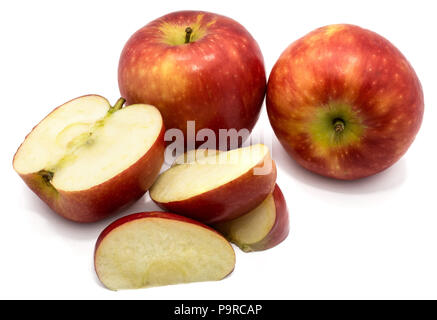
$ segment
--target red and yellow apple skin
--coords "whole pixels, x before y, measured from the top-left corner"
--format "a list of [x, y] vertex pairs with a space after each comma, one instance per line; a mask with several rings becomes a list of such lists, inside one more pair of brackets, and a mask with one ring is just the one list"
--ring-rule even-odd
[[284, 51], [275, 65], [269, 78], [267, 93], [267, 110], [271, 124], [280, 142], [291, 156], [306, 169], [325, 176], [339, 179], [350, 180], [370, 176], [391, 166], [405, 153], [413, 141], [421, 125], [424, 109], [424, 103], [421, 85], [413, 69], [404, 56], [388, 40], [373, 32], [351, 25], [331, 25], [315, 30], [293, 43]]
[[[235, 237], [232, 224], [234, 220], [224, 222], [213, 225], [218, 231], [223, 233], [226, 238], [237, 245], [242, 250], [246, 252], [260, 251], [269, 249], [276, 246], [287, 238], [289, 231], [289, 215], [287, 205], [284, 197], [277, 183], [271, 195], [273, 199], [275, 214], [275, 219], [273, 224], [267, 234], [260, 241], [249, 243], [241, 238]], [[250, 214], [254, 211], [250, 211], [245, 214]]]
[[87, 190], [75, 191], [70, 191], [56, 190], [38, 174], [34, 173], [20, 176], [32, 191], [37, 195], [54, 211], [65, 218], [77, 222], [94, 222], [105, 218], [119, 209], [139, 199], [150, 187], [158, 176], [161, 167], [164, 160], [164, 128], [159, 138], [146, 154], [130, 167], [109, 180]]
[[[274, 189], [277, 173], [276, 166], [270, 155], [266, 155], [266, 157], [250, 170], [236, 179], [214, 189], [183, 200], [163, 203], [151, 198], [160, 208], [186, 216], [206, 224], [211, 224], [234, 219], [244, 214], [259, 205]], [[258, 168], [262, 168], [267, 162], [271, 162], [272, 166], [271, 170], [267, 174], [258, 175], [254, 174]]]
[[[119, 209], [133, 202], [141, 197], [151, 186], [157, 177], [164, 161], [164, 151], [165, 147], [164, 138], [165, 129], [163, 125], [161, 131], [155, 142], [143, 156], [128, 168], [112, 178], [98, 185], [86, 190], [74, 191], [69, 191], [57, 190], [38, 173], [22, 174], [18, 173], [23, 180], [30, 189], [54, 211], [64, 218], [77, 222], [87, 223], [104, 219]], [[63, 106], [63, 104], [52, 111], [52, 112]]]
[[[187, 121], [195, 121], [196, 134], [200, 129], [210, 129], [215, 132], [218, 147], [219, 129], [252, 129], [257, 121], [264, 98], [266, 87], [266, 78], [262, 54], [256, 42], [244, 27], [232, 19], [212, 13], [196, 11], [183, 11], [171, 13], [153, 21], [132, 35], [124, 47], [120, 59], [118, 73], [120, 91], [128, 104], [141, 103], [151, 104], [157, 107], [163, 116], [166, 129], [178, 128], [187, 136]], [[190, 43], [184, 43], [186, 26], [193, 28]], [[203, 143], [196, 141], [196, 147]]]
[[274, 224], [272, 228], [266, 237], [262, 240], [256, 243], [252, 244], [245, 244], [241, 246], [245, 251], [257, 251], [266, 250], [276, 246], [280, 243], [286, 239], [289, 233], [289, 214], [286, 202], [284, 197], [278, 185], [275, 185], [275, 188], [272, 194], [275, 205], [276, 211], [276, 218]]

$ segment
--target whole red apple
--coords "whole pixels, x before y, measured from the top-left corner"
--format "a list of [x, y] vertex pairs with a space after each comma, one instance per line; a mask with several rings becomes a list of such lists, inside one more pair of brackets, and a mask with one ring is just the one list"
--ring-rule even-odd
[[[131, 36], [124, 48], [121, 55], [118, 72], [120, 92], [128, 104], [145, 103], [156, 106], [162, 114], [167, 129], [176, 128], [181, 130], [187, 138], [187, 121], [195, 121], [195, 133], [202, 129], [211, 129], [215, 136], [218, 147], [219, 129], [248, 129], [248, 134], [258, 119], [266, 88], [266, 78], [262, 54], [256, 42], [245, 28], [232, 19], [212, 13], [196, 11], [182, 11], [168, 14], [151, 22]], [[202, 144], [202, 138], [197, 137], [196, 147]]]
[[319, 174], [339, 179], [350, 180], [372, 175], [387, 168], [397, 161], [407, 150], [413, 141], [421, 125], [424, 110], [423, 93], [420, 83], [413, 69], [401, 52], [387, 40], [376, 33], [351, 25], [331, 25], [313, 31], [289, 46], [282, 54], [272, 70], [268, 83], [267, 96], [267, 109], [271, 124], [279, 140], [290, 155], [305, 168]]

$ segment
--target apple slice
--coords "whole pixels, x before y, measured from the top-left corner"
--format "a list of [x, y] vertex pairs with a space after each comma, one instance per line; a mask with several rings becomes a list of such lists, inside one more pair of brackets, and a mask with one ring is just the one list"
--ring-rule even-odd
[[262, 202], [273, 190], [276, 178], [276, 167], [270, 156], [268, 148], [261, 144], [213, 154], [200, 161], [197, 161], [176, 165], [160, 175], [150, 190], [150, 196], [158, 205], [166, 210], [184, 215], [208, 224], [234, 219], [254, 208]]
[[204, 163], [208, 162], [216, 163], [216, 157], [213, 157], [222, 151], [214, 149], [194, 149], [186, 152], [178, 156], [174, 161], [172, 165], [172, 167], [180, 164], [195, 163], [193, 162]]
[[68, 219], [79, 222], [90, 222], [99, 220], [123, 206], [142, 196], [153, 183], [158, 175], [164, 159], [164, 127], [160, 113], [154, 106], [139, 104], [122, 108], [125, 99], [120, 99], [113, 108], [103, 96], [89, 95], [74, 99], [58, 107], [39, 123], [26, 138], [14, 156], [13, 167], [30, 188], [57, 213]]
[[286, 202], [278, 185], [276, 185], [272, 194], [268, 195], [264, 201], [257, 207], [239, 218], [229, 221], [218, 223], [213, 226], [224, 235], [227, 239], [237, 245], [245, 252], [265, 250], [274, 247], [284, 240], [288, 236], [289, 230], [289, 220]]
[[191, 282], [221, 280], [233, 271], [235, 264], [235, 253], [229, 242], [221, 235], [210, 227], [185, 217], [170, 213], [160, 212], [145, 212], [129, 215], [117, 220], [108, 226], [100, 235], [96, 243], [94, 257], [95, 270], [101, 282], [108, 288], [113, 290], [149, 287]]

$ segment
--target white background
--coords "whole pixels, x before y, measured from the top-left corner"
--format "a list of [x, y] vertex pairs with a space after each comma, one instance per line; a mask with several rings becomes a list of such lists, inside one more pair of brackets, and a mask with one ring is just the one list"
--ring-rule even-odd
[[[0, 298], [198, 299], [367, 298], [437, 298], [437, 212], [436, 171], [437, 155], [436, 22], [434, 1], [234, 1], [86, 1], [2, 1], [0, 5], [0, 63], [1, 157], [2, 177], [0, 186], [2, 208], [0, 230]], [[333, 23], [353, 23], [372, 30], [386, 37], [401, 50], [414, 67], [422, 83], [425, 95], [425, 111], [424, 122], [416, 140], [406, 155], [390, 169], [373, 177], [354, 182], [334, 181], [314, 175], [298, 167], [275, 140], [273, 146], [273, 156], [278, 166], [278, 182], [287, 200], [291, 216], [291, 234], [284, 243], [268, 251], [246, 254], [236, 249], [237, 262], [234, 274], [222, 281], [180, 285], [128, 291], [113, 292], [103, 288], [95, 276], [92, 259], [94, 243], [101, 230], [117, 216], [98, 223], [83, 225], [64, 220], [49, 210], [25, 185], [11, 167], [12, 158], [17, 148], [31, 128], [55, 107], [72, 98], [89, 93], [101, 94], [114, 102], [118, 98], [117, 71], [119, 54], [129, 36], [148, 22], [167, 13], [183, 9], [200, 9], [227, 15], [244, 25], [258, 42], [264, 55], [267, 75], [280, 54], [289, 44], [317, 27]], [[125, 213], [156, 209], [148, 197], [144, 197]], [[264, 108], [254, 132], [271, 131]]]

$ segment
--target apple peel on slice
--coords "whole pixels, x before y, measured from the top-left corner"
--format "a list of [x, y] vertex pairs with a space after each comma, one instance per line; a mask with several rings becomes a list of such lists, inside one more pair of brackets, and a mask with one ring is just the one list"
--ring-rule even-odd
[[114, 290], [140, 288], [192, 282], [221, 280], [233, 271], [235, 264], [235, 253], [229, 242], [215, 230], [194, 220], [171, 213], [159, 212], [143, 212], [126, 216], [117, 220], [108, 226], [100, 235], [96, 243], [94, 257], [95, 270], [100, 281], [108, 288]]
[[257, 207], [244, 215], [236, 219], [216, 224], [214, 227], [226, 237], [230, 241], [234, 243], [241, 248], [244, 252], [267, 250], [273, 247], [285, 240], [289, 232], [289, 216], [286, 202], [277, 184], [272, 194], [268, 195], [266, 199]]
[[198, 161], [194, 161], [175, 165], [160, 175], [150, 190], [150, 195], [153, 201], [166, 210], [192, 218], [208, 224], [234, 219], [254, 208], [262, 202], [273, 190], [276, 179], [276, 167], [267, 147], [261, 144], [224, 152], [212, 152], [210, 156], [205, 157]]
[[106, 99], [97, 95], [89, 95], [77, 98], [66, 103], [55, 109], [33, 129], [16, 152], [13, 162], [13, 167], [29, 187], [56, 212], [67, 219], [79, 222], [91, 222], [104, 218], [109, 214], [142, 196], [153, 183], [158, 175], [164, 159], [164, 128], [162, 118], [158, 110], [150, 105], [138, 104], [122, 108], [125, 99], [120, 99], [113, 108]]

